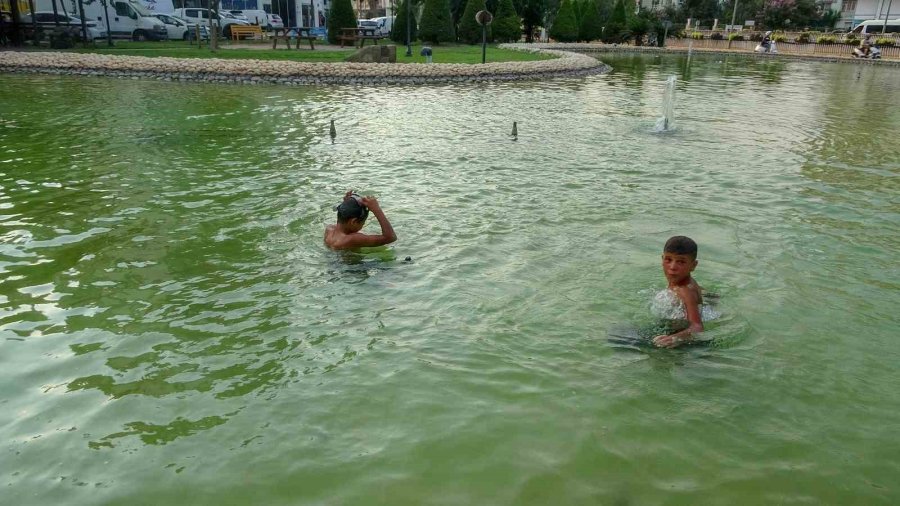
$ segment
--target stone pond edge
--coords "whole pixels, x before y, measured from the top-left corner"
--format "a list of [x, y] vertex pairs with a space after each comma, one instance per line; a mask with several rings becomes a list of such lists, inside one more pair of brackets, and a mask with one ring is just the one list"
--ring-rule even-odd
[[299, 85], [322, 84], [413, 84], [498, 81], [539, 80], [550, 78], [582, 76], [607, 72], [611, 68], [593, 57], [573, 52], [521, 44], [511, 44], [502, 46], [522, 51], [548, 54], [556, 58], [535, 61], [476, 64], [396, 64], [374, 63], [325, 63], [244, 59], [201, 59], [107, 55], [83, 53], [0, 51], [0, 72], [113, 77], [124, 79], [145, 79], [165, 81], [196, 81], [254, 85], [259, 84]]

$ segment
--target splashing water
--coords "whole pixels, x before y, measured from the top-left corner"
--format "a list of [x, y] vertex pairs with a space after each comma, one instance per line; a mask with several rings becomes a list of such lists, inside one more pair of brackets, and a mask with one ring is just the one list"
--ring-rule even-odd
[[667, 79], [666, 87], [663, 98], [661, 110], [662, 115], [657, 121], [655, 131], [658, 132], [662, 132], [669, 131], [674, 129], [674, 105], [676, 76], [669, 76]]

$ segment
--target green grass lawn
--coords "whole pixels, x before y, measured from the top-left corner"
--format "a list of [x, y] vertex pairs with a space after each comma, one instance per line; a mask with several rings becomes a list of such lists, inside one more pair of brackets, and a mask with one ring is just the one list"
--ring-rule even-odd
[[[133, 55], [153, 57], [201, 58], [284, 60], [311, 62], [340, 62], [355, 51], [349, 48], [341, 49], [337, 46], [316, 44], [317, 50], [311, 50], [302, 43], [299, 50], [281, 48], [272, 51], [270, 44], [243, 42], [238, 45], [252, 48], [244, 49], [220, 49], [214, 53], [205, 46], [200, 48], [181, 41], [143, 42], [122, 41], [116, 40], [113, 48], [108, 48], [104, 42], [98, 42], [95, 47], [73, 49], [74, 52], [85, 53]], [[432, 47], [434, 63], [460, 63], [475, 64], [481, 62], [481, 46], [446, 44]], [[502, 49], [498, 49], [495, 44], [487, 47], [487, 62], [520, 61], [530, 61], [554, 58], [550, 56]], [[421, 44], [415, 44], [412, 48], [413, 57], [405, 57], [406, 49], [405, 45], [397, 45], [397, 63], [425, 63], [425, 57], [420, 56]]]

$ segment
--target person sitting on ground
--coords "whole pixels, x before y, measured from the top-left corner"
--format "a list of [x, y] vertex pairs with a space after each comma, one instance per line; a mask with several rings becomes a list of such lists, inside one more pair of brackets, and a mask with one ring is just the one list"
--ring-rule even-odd
[[[371, 196], [362, 197], [351, 190], [345, 194], [342, 203], [335, 207], [337, 214], [337, 224], [325, 226], [324, 243], [333, 250], [353, 249], [363, 247], [372, 247], [384, 245], [396, 241], [397, 237], [389, 221], [382, 210], [376, 198]], [[360, 232], [364, 225], [370, 211], [375, 215], [381, 228], [381, 234], [364, 234]]]
[[672, 348], [692, 341], [696, 335], [704, 330], [701, 314], [702, 290], [691, 275], [698, 263], [697, 258], [698, 246], [692, 239], [684, 236], [674, 236], [665, 243], [662, 259], [662, 265], [665, 276], [668, 282], [668, 291], [674, 294], [683, 309], [684, 318], [688, 323], [688, 327], [672, 334], [656, 336], [653, 340], [653, 344], [660, 347]]
[[872, 43], [870, 35], [866, 35], [860, 42], [859, 49], [863, 56], [869, 56], [871, 52], [871, 47]]

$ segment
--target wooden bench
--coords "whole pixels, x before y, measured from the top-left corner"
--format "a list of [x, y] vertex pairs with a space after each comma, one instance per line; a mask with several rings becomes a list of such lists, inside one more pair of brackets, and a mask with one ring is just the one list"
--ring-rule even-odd
[[295, 34], [296, 44], [295, 48], [299, 49], [301, 39], [302, 40], [308, 40], [311, 50], [315, 50], [314, 42], [317, 40], [317, 36], [312, 36], [310, 32], [312, 28], [306, 27], [286, 28], [274, 29], [273, 43], [272, 48], [277, 49], [277, 42], [279, 38], [283, 39], [288, 49], [290, 49], [291, 35], [291, 31], [293, 30]]
[[366, 40], [372, 40], [376, 46], [379, 40], [386, 38], [384, 35], [376, 35], [374, 28], [341, 28], [341, 34], [337, 37], [341, 42], [341, 47], [345, 47], [345, 42], [350, 42], [352, 46], [356, 46], [356, 41], [359, 41], [359, 47], [362, 48]]
[[231, 34], [232, 40], [237, 41], [243, 36], [248, 36], [248, 38], [261, 39], [263, 34], [261, 27], [257, 25], [230, 25], [229, 29]]

